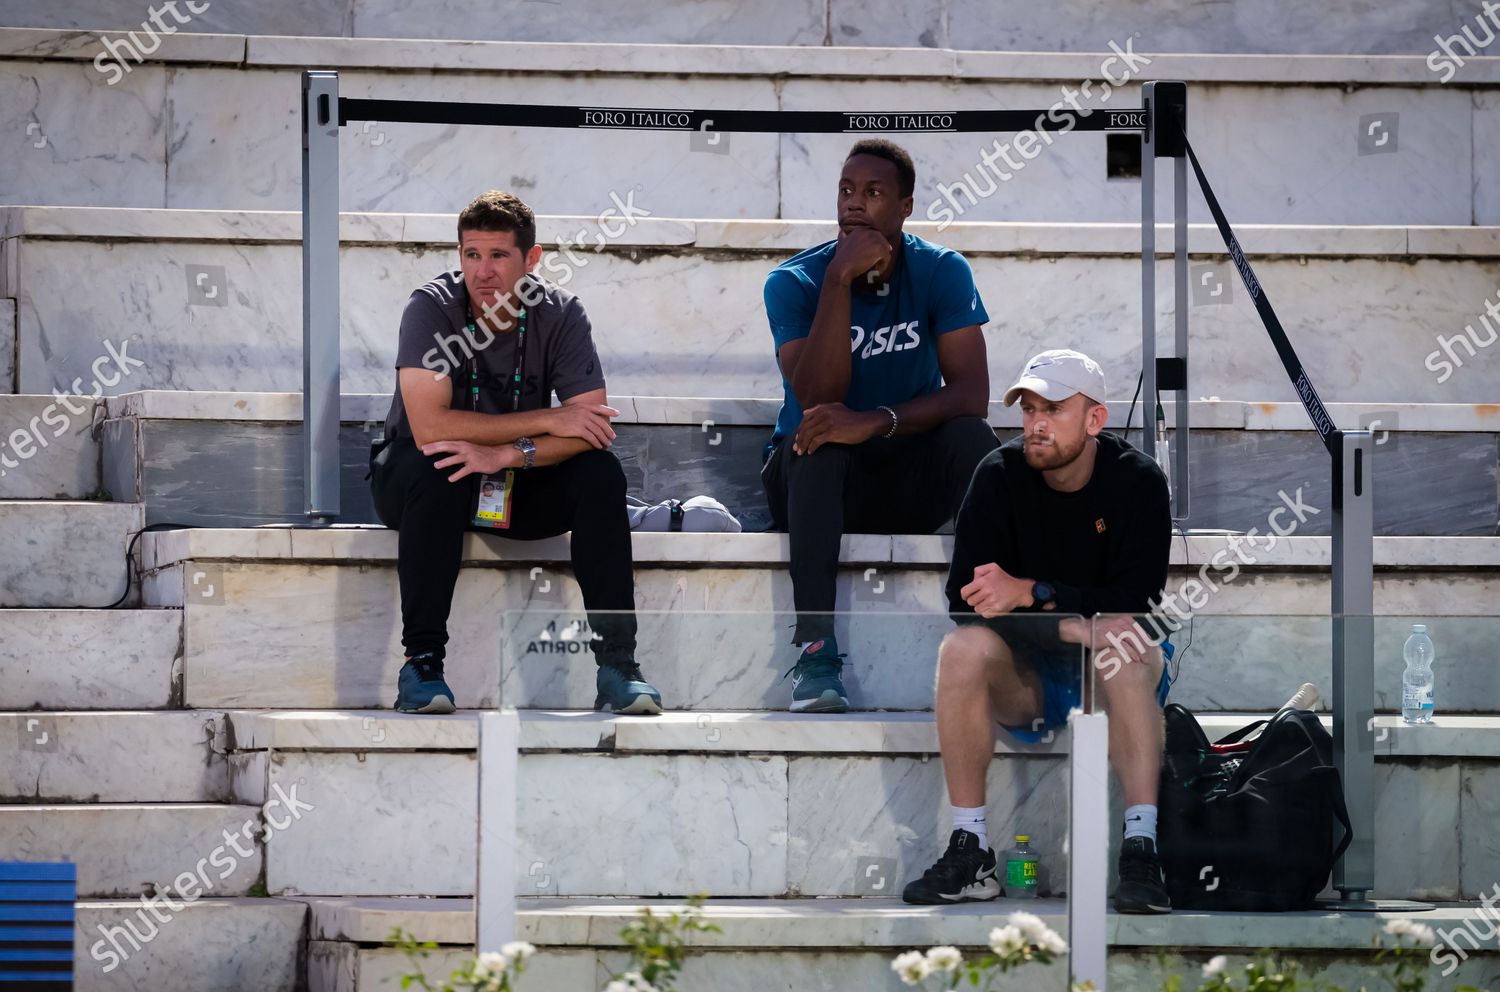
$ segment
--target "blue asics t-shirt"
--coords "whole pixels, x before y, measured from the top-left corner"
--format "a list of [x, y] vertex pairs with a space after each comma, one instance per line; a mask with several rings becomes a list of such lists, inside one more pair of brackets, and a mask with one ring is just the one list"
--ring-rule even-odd
[[[969, 263], [956, 252], [904, 232], [902, 256], [887, 293], [851, 292], [851, 379], [845, 405], [856, 412], [895, 405], [938, 390], [942, 386], [936, 337], [969, 325], [982, 325], [990, 319], [978, 294]], [[804, 250], [773, 269], [765, 284], [764, 300], [775, 347], [809, 336], [826, 270], [839, 243], [835, 240]], [[804, 414], [784, 373], [784, 400], [772, 440], [793, 435]]]

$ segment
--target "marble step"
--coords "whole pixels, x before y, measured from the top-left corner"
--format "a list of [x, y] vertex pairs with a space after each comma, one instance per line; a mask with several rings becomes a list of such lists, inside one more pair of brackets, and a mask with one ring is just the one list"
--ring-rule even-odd
[[[110, 398], [103, 428], [103, 474], [114, 498], [144, 502], [147, 522], [191, 526], [236, 527], [305, 522], [300, 393], [145, 391]], [[1336, 424], [1370, 426], [1375, 432], [1376, 533], [1386, 535], [1494, 535], [1500, 514], [1495, 478], [1500, 471], [1500, 407], [1458, 403], [1334, 404], [1328, 410]], [[772, 523], [760, 475], [761, 459], [781, 404], [777, 400], [628, 396], [609, 398], [621, 414], [612, 451], [620, 458], [631, 494], [652, 503], [672, 495], [712, 494], [729, 508], [747, 531], [770, 530]], [[1192, 528], [1244, 531], [1265, 525], [1266, 510], [1291, 479], [1302, 479], [1312, 491], [1326, 491], [1332, 469], [1300, 404], [1204, 400], [1191, 403], [1190, 479]], [[378, 523], [367, 478], [369, 442], [383, 433], [389, 394], [346, 394], [341, 399], [340, 522]], [[991, 402], [989, 421], [1001, 439], [1011, 439], [1020, 423], [1019, 409]], [[1141, 419], [1124, 399], [1110, 405], [1111, 430]], [[1326, 513], [1308, 519], [1298, 533], [1318, 535], [1332, 532]], [[1172, 432], [1173, 451], [1183, 443], [1180, 433]]]
[[0, 500], [0, 529], [5, 552], [0, 558], [0, 608], [102, 608], [114, 603], [126, 590], [126, 549], [131, 535], [144, 526], [142, 504], [76, 501]]
[[[0, 499], [86, 499], [99, 489], [100, 446], [90, 435], [93, 401], [72, 399], [65, 403], [50, 396], [7, 395], [0, 391], [0, 469]], [[0, 350], [10, 351], [13, 331], [0, 316]], [[0, 385], [10, 383], [4, 366], [0, 364]], [[9, 301], [0, 301], [0, 313], [10, 309]]]
[[[888, 964], [899, 952], [945, 944], [973, 952], [986, 947], [990, 930], [1017, 909], [1033, 913], [1066, 938], [1067, 904], [1054, 900], [996, 902], [945, 907], [911, 907], [894, 900], [725, 900], [710, 900], [703, 915], [723, 932], [690, 936], [691, 953], [681, 975], [684, 987], [732, 990], [775, 989], [828, 991], [903, 989]], [[1489, 928], [1477, 903], [1453, 903], [1425, 912], [1236, 914], [1183, 912], [1148, 919], [1109, 913], [1109, 987], [1130, 990], [1154, 989], [1175, 974], [1193, 987], [1209, 957], [1226, 952], [1235, 969], [1259, 948], [1275, 947], [1324, 980], [1346, 985], [1375, 980], [1372, 945], [1390, 919], [1409, 919], [1448, 932], [1464, 930], [1467, 922], [1483, 934]], [[310, 992], [353, 992], [396, 987], [386, 984], [405, 972], [406, 959], [386, 944], [395, 927], [436, 943], [448, 954], [427, 968], [433, 974], [472, 948], [473, 908], [468, 900], [311, 899], [310, 905]], [[538, 946], [520, 988], [593, 989], [626, 967], [619, 931], [647, 906], [659, 914], [685, 908], [677, 901], [561, 899], [523, 899], [517, 918], [519, 937]], [[1500, 955], [1490, 939], [1481, 953], [1469, 952], [1452, 973], [1452, 982], [1486, 983], [1500, 976]], [[1025, 988], [1066, 992], [1066, 970], [1060, 966], [1030, 972]]]
[[[401, 654], [394, 532], [358, 526], [318, 530], [275, 528], [154, 532], [141, 538], [147, 603], [184, 609], [184, 702], [202, 708], [370, 708], [391, 706]], [[782, 679], [798, 656], [789, 642], [792, 605], [785, 534], [634, 534], [639, 629], [639, 658], [671, 709], [775, 710], [787, 707], [791, 688]], [[1174, 542], [1170, 587], [1198, 610], [1173, 642], [1184, 650], [1173, 697], [1196, 710], [1274, 709], [1304, 680], [1317, 683], [1327, 699], [1332, 687], [1328, 538], [1284, 537], [1233, 579], [1204, 565], [1229, 548], [1224, 537], [1195, 536]], [[543, 636], [551, 622], [563, 630], [582, 617], [580, 595], [566, 567], [566, 541], [515, 542], [470, 534], [451, 616], [447, 676], [461, 706], [588, 709], [593, 705], [595, 669], [582, 644]], [[1476, 538], [1376, 538], [1376, 704], [1381, 711], [1396, 708], [1404, 641], [1412, 622], [1427, 622], [1438, 640], [1441, 707], [1446, 712], [1500, 712], [1500, 686], [1490, 675], [1496, 629], [1492, 606], [1500, 592], [1500, 539]], [[930, 709], [937, 645], [950, 628], [943, 591], [951, 537], [851, 535], [844, 539], [836, 629], [846, 658], [845, 681], [859, 709]], [[1212, 594], [1201, 583], [1206, 570], [1217, 587]]]
[[265, 826], [257, 806], [204, 803], [103, 803], [83, 805], [0, 806], [0, 849], [15, 861], [69, 861], [78, 864], [78, 897], [134, 897], [170, 888], [185, 895], [243, 896], [255, 888], [262, 874]]
[[217, 737], [222, 733], [222, 717], [213, 711], [55, 712], [0, 713], [1, 735], [18, 740], [20, 747], [12, 759], [0, 764], [0, 802], [56, 805], [106, 803], [204, 803], [227, 802], [230, 790], [229, 766]]
[[[898, 714], [830, 716], [739, 713], [672, 714], [653, 721], [574, 712], [523, 714], [515, 888], [519, 895], [673, 896], [886, 896], [930, 865], [951, 824], [930, 715]], [[275, 894], [465, 895], [473, 892], [476, 723], [465, 715], [431, 718], [358, 711], [323, 714], [231, 712], [227, 718], [238, 802], [260, 803], [296, 782], [301, 797], [318, 808], [266, 849], [268, 888]], [[1376, 730], [1376, 886], [1380, 896], [1437, 899], [1477, 898], [1500, 872], [1500, 856], [1487, 827], [1500, 804], [1500, 718], [1443, 718], [1436, 727], [1412, 728], [1383, 717]], [[999, 744], [988, 777], [992, 837], [1030, 832], [1039, 855], [1042, 892], [1066, 892], [1066, 733], [1044, 745]], [[415, 830], [432, 853], [415, 878], [407, 861], [388, 857]], [[1205, 729], [1215, 739], [1251, 721], [1252, 714], [1206, 716]], [[574, 842], [579, 834], [611, 836], [609, 852]], [[1405, 856], [1415, 844], [1423, 858]]]
[[[907, 64], [1000, 60], [1000, 55], [947, 51], [954, 46], [1004, 54], [1018, 66], [1044, 61], [1060, 67], [1077, 60], [1080, 70], [1049, 69], [1063, 79], [1084, 71], [1080, 56], [1056, 53], [1094, 52], [1109, 38], [1126, 38], [1139, 31], [1150, 36], [1154, 52], [1245, 53], [1249, 56], [1190, 56], [1183, 60], [1290, 63], [1292, 59], [1266, 57], [1266, 53], [1317, 55], [1341, 65], [1355, 60], [1329, 57], [1370, 53], [1424, 55], [1433, 47], [1433, 33], [1455, 34], [1463, 23], [1446, 4], [1425, 0], [1404, 6], [1400, 17], [1366, 17], [1365, 7], [1342, 0], [1325, 6], [1312, 19], [1249, 25], [1212, 19], [1179, 20], [1177, 7], [1156, 1], [1125, 12], [1074, 4], [1027, 9], [1016, 19], [997, 24], [990, 8], [976, 0], [951, 0], [915, 11], [882, 3], [866, 18], [852, 7], [806, 0], [781, 0], [747, 11], [716, 8], [716, 16], [698, 22], [647, 4], [597, 10], [585, 19], [544, 8], [519, 21], [485, 7], [461, 26], [387, 0], [362, 0], [350, 9], [338, 4], [299, 4], [275, 0], [247, 7], [205, 9], [163, 42], [166, 52], [184, 49], [187, 43], [230, 42], [229, 38], [202, 38], [196, 33], [295, 36], [330, 51], [348, 51], [332, 39], [410, 39], [393, 45], [362, 47], [407, 52], [461, 50], [472, 60], [493, 46], [473, 42], [541, 42], [542, 57], [561, 59], [585, 43], [623, 61], [626, 50], [638, 57], [631, 65], [680, 65], [679, 71], [708, 74], [731, 71], [742, 56], [740, 46], [760, 46], [766, 57], [792, 62], [837, 64], [832, 57], [813, 58], [819, 46], [833, 46], [849, 62], [865, 54], [850, 47], [889, 46], [916, 50], [882, 53]], [[23, 6], [7, 11], [7, 22], [20, 27], [85, 31], [141, 29], [141, 20], [104, 2], [78, 2], [60, 6]], [[232, 48], [212, 61], [238, 61]], [[465, 47], [425, 39], [464, 39]], [[328, 64], [329, 58], [311, 58], [308, 64]], [[1456, 78], [1469, 80], [1476, 66]]]
[[[96, 382], [110, 395], [145, 389], [268, 391], [300, 390], [302, 345], [300, 219], [295, 212], [13, 207], [0, 209], [10, 272], [0, 291], [18, 300], [16, 391], [40, 395]], [[1252, 224], [1253, 217], [1235, 214], [1240, 239], [1325, 402], [1494, 404], [1497, 376], [1478, 344], [1488, 339], [1486, 305], [1493, 300], [1500, 231], [1470, 226], [1467, 206], [1461, 222], [1442, 228], [1437, 217], [1386, 226]], [[763, 310], [763, 281], [778, 261], [837, 233], [828, 220], [702, 220], [675, 196], [618, 241], [576, 257], [548, 255], [543, 273], [579, 295], [592, 317], [595, 340], [611, 391], [623, 395], [775, 398], [783, 391]], [[998, 398], [1029, 355], [1066, 343], [1100, 360], [1116, 400], [1128, 400], [1139, 365], [1140, 237], [1138, 223], [962, 223], [938, 233], [934, 224], [914, 223], [911, 231], [966, 253], [991, 317], [986, 333], [992, 397]], [[341, 389], [372, 393], [391, 392], [399, 314], [414, 289], [455, 265], [451, 214], [344, 214], [341, 280]], [[1297, 399], [1213, 225], [1199, 223], [1190, 230], [1191, 398], [1292, 402]], [[545, 249], [602, 226], [539, 201], [539, 238]], [[69, 308], [61, 274], [70, 261], [95, 273], [88, 302]], [[1158, 327], [1174, 326], [1170, 259], [1159, 261]], [[1171, 251], [1172, 231], [1159, 225], [1158, 247]], [[826, 218], [830, 205], [785, 217]]]
[[160, 709], [180, 703], [182, 610], [176, 609], [92, 610], [35, 609], [0, 609], [0, 678], [0, 710]]
[[80, 900], [76, 905], [75, 988], [80, 992], [113, 992], [150, 989], [155, 992], [291, 992], [302, 989], [308, 908], [304, 902], [271, 898], [201, 898], [194, 901], [173, 901], [181, 909], [174, 911], [157, 901], [155, 914], [142, 907], [141, 900]]
[[[8, 30], [0, 45], [0, 85], [37, 95], [0, 121], [24, 137], [5, 185], [15, 202], [142, 207], [295, 209], [299, 206], [298, 71], [309, 65], [339, 66], [343, 96], [683, 109], [898, 110], [937, 112], [998, 107], [1042, 111], [1071, 99], [1087, 110], [1138, 108], [1140, 78], [1189, 81], [1189, 129], [1218, 188], [1233, 191], [1235, 219], [1249, 223], [1495, 223], [1495, 178], [1472, 161], [1497, 127], [1488, 91], [1500, 76], [1489, 59], [1466, 64], [1463, 82], [1481, 89], [1451, 87], [1427, 64], [1428, 40], [1414, 54], [1333, 56], [1311, 58], [1151, 54], [1163, 29], [1131, 20], [1117, 36], [1090, 25], [1074, 43], [1091, 54], [1027, 53], [1009, 38], [997, 53], [824, 47], [828, 10], [799, 12], [793, 22], [820, 39], [811, 47], [552, 45], [177, 34], [149, 55], [112, 61], [89, 34]], [[803, 217], [832, 214], [836, 169], [853, 140], [849, 134], [733, 134], [717, 142], [678, 133], [461, 128], [374, 122], [352, 124], [341, 135], [342, 201], [356, 209], [455, 212], [477, 192], [495, 185], [520, 189], [547, 212], [594, 215], [634, 188], [650, 209], [710, 216]], [[1111, 177], [1105, 135], [1080, 131], [1045, 144], [980, 133], [896, 134], [918, 161], [914, 217], [937, 219], [949, 202], [939, 186], [977, 185], [973, 207], [962, 193], [952, 196], [977, 219], [1119, 221], [1138, 217], [1137, 182]], [[1270, 141], [1260, 157], [1242, 154], [1243, 134], [1275, 134], [1287, 118], [1300, 122], [1296, 140]], [[1112, 79], [1131, 78], [1118, 93], [1101, 82], [1111, 42], [1148, 57], [1149, 65], [1108, 63]], [[1464, 22], [1432, 0], [1420, 0], [1433, 28], [1451, 34]], [[483, 164], [496, 139], [514, 151], [502, 176]], [[982, 14], [976, 0], [961, 0], [974, 8], [953, 25], [961, 42]], [[1359, 141], [1363, 118], [1382, 121], [1389, 139]], [[1095, 13], [1079, 13], [1074, 24], [1097, 23]], [[933, 9], [915, 21], [951, 19]], [[977, 40], [1009, 29], [973, 29]], [[82, 118], [69, 111], [94, 96]], [[1195, 193], [1194, 216], [1208, 219]], [[913, 24], [905, 10], [891, 21]]]

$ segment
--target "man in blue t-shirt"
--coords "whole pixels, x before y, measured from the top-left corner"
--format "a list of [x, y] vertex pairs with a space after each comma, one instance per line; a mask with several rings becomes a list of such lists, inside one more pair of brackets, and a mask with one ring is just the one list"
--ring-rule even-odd
[[986, 420], [990, 382], [981, 325], [988, 320], [967, 261], [957, 253], [903, 232], [903, 223], [912, 211], [915, 170], [908, 152], [886, 139], [857, 141], [845, 160], [837, 189], [838, 238], [801, 252], [775, 268], [766, 281], [764, 299], [784, 385], [784, 401], [761, 473], [776, 528], [790, 532], [792, 582], [798, 619], [792, 643], [806, 646], [793, 670], [792, 711], [842, 712], [848, 708], [832, 621], [840, 540], [844, 533], [921, 533], [935, 531], [956, 514], [976, 466], [998, 443]]

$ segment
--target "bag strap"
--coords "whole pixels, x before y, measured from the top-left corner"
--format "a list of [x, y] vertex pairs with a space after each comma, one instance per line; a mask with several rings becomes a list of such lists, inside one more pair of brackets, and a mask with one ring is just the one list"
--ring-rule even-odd
[[1215, 744], [1233, 744], [1241, 741], [1256, 730], [1267, 725], [1270, 721], [1262, 718], [1250, 724], [1219, 739]]
[[1332, 795], [1332, 809], [1337, 820], [1343, 829], [1343, 836], [1337, 845], [1333, 854], [1332, 861], [1335, 865], [1343, 855], [1352, 842], [1354, 836], [1346, 805], [1341, 778], [1334, 766], [1325, 766], [1331, 768], [1334, 787], [1331, 791]]

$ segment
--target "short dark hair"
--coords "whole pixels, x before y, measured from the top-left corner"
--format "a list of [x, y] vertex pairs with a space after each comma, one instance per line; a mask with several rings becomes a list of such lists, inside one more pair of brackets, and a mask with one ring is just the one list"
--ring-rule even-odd
[[906, 150], [888, 139], [864, 139], [855, 143], [846, 157], [845, 161], [858, 155], [870, 155], [884, 159], [894, 165], [898, 174], [898, 191], [902, 198], [911, 197], [914, 192], [916, 172], [912, 158]]
[[461, 246], [464, 231], [514, 232], [517, 246], [524, 256], [536, 244], [536, 230], [535, 217], [532, 209], [512, 193], [495, 190], [490, 190], [475, 198], [460, 214], [458, 220], [458, 239]]

